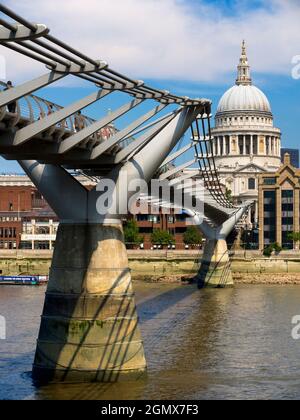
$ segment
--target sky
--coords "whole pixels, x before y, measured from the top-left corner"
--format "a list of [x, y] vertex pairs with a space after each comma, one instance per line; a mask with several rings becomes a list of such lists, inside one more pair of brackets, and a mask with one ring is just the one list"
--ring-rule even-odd
[[[300, 0], [294, 0], [112, 0], [7, 0], [5, 4], [31, 21], [45, 24], [51, 29], [50, 33], [91, 56], [108, 62], [111, 67], [136, 79], [141, 79], [152, 85], [184, 96], [208, 98], [212, 100], [214, 112], [223, 93], [234, 84], [242, 40], [246, 39], [248, 55], [254, 84], [265, 92], [271, 104], [276, 126], [282, 130], [282, 146], [299, 148], [300, 104], [300, 79], [296, 80], [292, 77], [292, 58], [300, 54]], [[5, 63], [6, 74], [2, 74], [3, 79], [9, 79], [18, 84], [45, 73], [44, 66], [0, 46], [0, 64]], [[76, 78], [68, 78], [36, 93], [61, 105], [65, 105], [93, 91], [93, 86], [88, 85]], [[112, 97], [104, 103], [89, 108], [86, 113], [96, 118], [119, 106], [123, 101], [118, 97]], [[16, 162], [7, 162], [0, 158], [0, 172], [21, 172]], [[125, 120], [115, 123], [121, 127], [125, 124]]]

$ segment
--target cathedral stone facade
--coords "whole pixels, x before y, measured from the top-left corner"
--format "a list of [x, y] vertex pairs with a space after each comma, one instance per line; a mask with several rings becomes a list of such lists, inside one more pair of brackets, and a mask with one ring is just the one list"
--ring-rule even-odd
[[264, 93], [252, 84], [250, 69], [246, 52], [245, 42], [243, 42], [241, 58], [238, 67], [238, 75], [235, 86], [225, 92], [218, 105], [215, 121], [215, 127], [212, 131], [213, 139], [213, 151], [221, 182], [230, 192], [235, 203], [240, 204], [245, 201], [252, 200], [256, 202], [248, 221], [250, 226], [258, 222], [258, 180], [261, 173], [277, 171], [281, 164], [281, 131], [274, 126], [270, 103]]

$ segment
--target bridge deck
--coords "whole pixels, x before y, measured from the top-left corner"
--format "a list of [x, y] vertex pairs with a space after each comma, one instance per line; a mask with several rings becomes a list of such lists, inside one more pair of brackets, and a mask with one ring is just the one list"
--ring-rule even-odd
[[[53, 145], [63, 141], [72, 136], [76, 133], [75, 123], [75, 115], [72, 115], [39, 135], [32, 138], [29, 144], [17, 147], [3, 144], [0, 140], [0, 152], [5, 158], [10, 160], [37, 159], [43, 161], [40, 151], [54, 150]], [[35, 95], [31, 94], [16, 101], [16, 113], [9, 112], [7, 106], [0, 108], [0, 135], [15, 130], [19, 130], [63, 108], [64, 107]], [[74, 166], [74, 161], [70, 164], [70, 168], [81, 166], [83, 158], [82, 153], [88, 151], [106, 141], [119, 131], [111, 124], [109, 124], [85, 140], [77, 146], [79, 161]], [[105, 168], [105, 172], [111, 170], [113, 163], [113, 156], [129, 144], [132, 139], [125, 139], [118, 144], [112, 147], [106, 152], [101, 160]], [[97, 121], [85, 115], [82, 115], [82, 129], [91, 125]], [[44, 162], [48, 163], [53, 161], [50, 155], [47, 160], [46, 156]], [[4, 90], [5, 84], [0, 81], [0, 91]], [[60, 163], [57, 154], [54, 159], [58, 165]], [[61, 163], [67, 163], [64, 157]], [[83, 163], [82, 168], [87, 166]]]

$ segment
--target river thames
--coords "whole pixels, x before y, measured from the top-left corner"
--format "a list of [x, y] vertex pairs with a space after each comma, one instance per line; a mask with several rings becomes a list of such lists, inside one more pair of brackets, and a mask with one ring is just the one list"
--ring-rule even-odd
[[121, 399], [199, 399], [300, 399], [300, 342], [291, 339], [292, 317], [300, 313], [300, 286], [237, 286], [231, 289], [209, 290], [198, 291], [195, 286], [177, 286], [134, 282], [148, 366], [148, 378], [130, 383], [108, 384], [52, 385], [41, 388], [34, 387], [30, 375], [45, 291], [45, 287], [0, 287], [0, 314], [7, 319], [7, 340], [0, 340], [0, 399], [96, 399], [100, 400]]

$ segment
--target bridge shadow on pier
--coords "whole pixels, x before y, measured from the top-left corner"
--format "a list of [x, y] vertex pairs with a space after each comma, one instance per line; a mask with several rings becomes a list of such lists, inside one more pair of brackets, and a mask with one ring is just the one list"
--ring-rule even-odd
[[151, 294], [156, 291], [156, 295], [147, 299], [142, 290], [143, 285], [139, 282], [136, 286], [138, 294], [138, 302], [142, 297], [142, 301], [138, 305], [138, 312], [141, 318], [141, 327], [149, 366], [148, 375], [137, 380], [129, 380], [125, 382], [77, 384], [54, 384], [38, 389], [36, 397], [41, 399], [106, 400], [123, 399], [121, 400], [159, 399], [159, 391], [162, 387], [172, 400], [176, 392], [178, 398], [189, 388], [192, 396], [204, 391], [213, 384], [207, 382], [207, 371], [215, 370], [222, 359], [220, 348], [216, 348], [215, 344], [226, 320], [227, 308], [234, 294], [234, 289], [215, 290], [207, 289], [201, 291], [197, 290], [196, 285], [179, 287], [172, 285], [172, 289], [164, 292], [162, 287], [169, 287], [167, 284], [158, 289], [156, 284], [154, 289], [147, 283], [147, 287]]
[[[132, 374], [136, 378], [142, 377], [143, 353], [143, 346], [140, 335], [134, 295], [132, 288], [129, 269], [125, 268], [116, 269], [119, 273], [111, 285], [108, 277], [109, 289], [104, 290], [100, 287], [101, 292], [89, 293], [89, 287], [93, 287], [94, 277], [99, 270], [104, 275], [111, 276], [110, 269], [106, 269], [106, 263], [110, 266], [111, 262], [104, 261], [101, 257], [101, 249], [97, 249], [99, 241], [97, 234], [89, 226], [81, 227], [85, 231], [75, 232], [72, 236], [68, 230], [73, 227], [59, 227], [49, 284], [47, 290], [33, 372], [33, 378], [37, 386], [45, 385], [54, 381], [65, 382], [112, 382], [119, 381], [124, 374], [126, 378]], [[123, 237], [120, 228], [101, 229], [101, 243], [112, 241], [120, 241], [123, 245]], [[72, 267], [73, 255], [77, 256], [77, 261], [82, 261], [87, 269], [79, 271], [75, 277], [74, 271], [64, 279], [61, 273], [69, 272], [68, 266]], [[71, 250], [67, 257], [61, 252], [64, 248]], [[70, 292], [59, 292], [63, 280], [66, 284], [63, 289]], [[78, 238], [74, 244], [74, 237]]]

